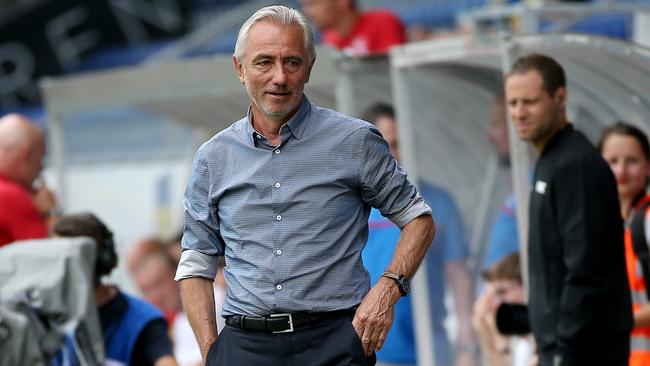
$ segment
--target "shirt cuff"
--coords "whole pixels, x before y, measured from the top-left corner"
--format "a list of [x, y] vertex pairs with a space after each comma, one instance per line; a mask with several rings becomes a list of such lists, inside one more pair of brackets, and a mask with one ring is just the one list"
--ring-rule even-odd
[[217, 265], [217, 261], [218, 257], [214, 255], [208, 255], [192, 249], [188, 249], [183, 251], [180, 258], [175, 278], [175, 281], [179, 281], [183, 279], [195, 277], [203, 277], [212, 280], [216, 277]]
[[388, 217], [389, 219], [401, 229], [407, 224], [414, 219], [420, 216], [424, 215], [428, 215], [432, 216], [432, 212], [431, 208], [427, 205], [422, 196], [418, 192], [416, 196], [411, 201], [407, 206], [400, 211]]

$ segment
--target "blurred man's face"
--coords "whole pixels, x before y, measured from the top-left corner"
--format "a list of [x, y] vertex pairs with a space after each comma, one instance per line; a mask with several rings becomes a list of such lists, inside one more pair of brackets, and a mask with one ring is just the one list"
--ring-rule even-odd
[[180, 292], [177, 284], [174, 280], [174, 271], [170, 264], [165, 257], [161, 256], [150, 257], [136, 272], [135, 277], [136, 283], [142, 292], [144, 298], [164, 312], [177, 312], [181, 310]]
[[17, 175], [18, 183], [28, 188], [33, 188], [34, 183], [40, 174], [43, 168], [43, 161], [46, 151], [44, 138], [41, 136], [34, 136], [34, 140], [30, 143], [20, 148], [21, 149], [19, 153], [21, 163], [19, 165], [19, 172]]
[[315, 27], [321, 31], [327, 30], [335, 26], [337, 22], [337, 19], [340, 15], [340, 0], [300, 0], [302, 11], [309, 20], [313, 23]]
[[392, 154], [395, 159], [399, 162], [400, 158], [398, 138], [398, 131], [397, 124], [393, 118], [386, 116], [379, 116], [375, 121], [375, 125], [389, 145]]
[[520, 138], [532, 143], [539, 151], [555, 132], [559, 126], [561, 113], [563, 113], [565, 92], [564, 88], [559, 88], [554, 95], [549, 95], [544, 88], [542, 76], [536, 71], [532, 70], [521, 74], [515, 74], [508, 77], [505, 83], [506, 97], [508, 108], [508, 112]]
[[491, 107], [490, 114], [490, 119], [487, 133], [489, 141], [492, 143], [499, 157], [503, 159], [509, 155], [509, 150], [508, 131], [506, 111], [503, 99], [496, 99]]

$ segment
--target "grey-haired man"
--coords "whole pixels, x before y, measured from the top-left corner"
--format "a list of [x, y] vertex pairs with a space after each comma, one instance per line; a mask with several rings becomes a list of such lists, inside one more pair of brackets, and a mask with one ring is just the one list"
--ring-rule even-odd
[[[244, 23], [240, 31], [233, 59], [236, 71], [251, 100], [247, 116], [210, 139], [197, 151], [185, 197], [185, 230], [182, 242], [183, 250], [176, 278], [180, 280], [184, 305], [207, 364], [241, 365], [361, 365], [374, 364], [374, 351], [381, 347], [393, 320], [393, 305], [408, 289], [408, 279], [415, 273], [435, 233], [430, 210], [390, 153], [388, 145], [370, 124], [312, 105], [303, 93], [316, 58], [311, 29], [300, 12], [281, 6], [273, 6], [259, 10]], [[367, 238], [367, 220], [371, 206], [377, 207], [402, 229], [401, 239], [385, 277], [370, 290], [369, 278], [361, 260], [361, 253]], [[217, 336], [212, 289], [218, 255], [226, 258], [225, 277], [228, 284], [227, 298], [221, 315], [226, 318], [227, 327]]]

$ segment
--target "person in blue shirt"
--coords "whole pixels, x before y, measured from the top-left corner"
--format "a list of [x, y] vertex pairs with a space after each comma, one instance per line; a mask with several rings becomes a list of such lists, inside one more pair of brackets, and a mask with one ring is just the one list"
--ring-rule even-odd
[[[444, 305], [445, 289], [445, 280], [450, 283], [459, 326], [459, 337], [457, 341], [456, 365], [475, 365], [477, 347], [472, 333], [470, 319], [473, 289], [470, 272], [466, 264], [469, 253], [462, 220], [457, 207], [451, 195], [442, 189], [422, 180], [419, 190], [431, 209], [438, 229], [437, 234], [424, 260], [427, 269], [432, 325], [434, 336], [434, 352], [437, 365], [454, 365], [454, 355], [443, 323], [447, 313]], [[377, 354], [377, 359], [380, 364], [414, 365], [416, 361], [413, 315], [411, 309], [411, 295], [405, 297], [395, 305], [395, 317], [393, 325], [387, 336], [384, 346]], [[390, 260], [394, 248], [399, 238], [400, 230], [377, 210], [372, 208], [369, 219], [369, 234], [368, 241], [362, 255], [364, 265], [369, 272], [373, 284], [379, 279]], [[364, 115], [364, 119], [374, 124], [387, 142], [395, 159], [399, 162], [400, 158], [398, 147], [397, 126], [392, 106], [380, 103], [370, 107]]]

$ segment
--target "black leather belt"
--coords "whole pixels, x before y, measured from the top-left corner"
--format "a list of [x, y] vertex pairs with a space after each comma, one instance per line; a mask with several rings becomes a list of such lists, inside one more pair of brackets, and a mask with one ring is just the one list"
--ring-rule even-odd
[[268, 316], [259, 317], [240, 315], [226, 316], [226, 324], [242, 329], [278, 333], [293, 332], [295, 329], [310, 325], [320, 321], [346, 315], [353, 315], [357, 309], [347, 309], [329, 312], [325, 312], [284, 314], [272, 314]]

